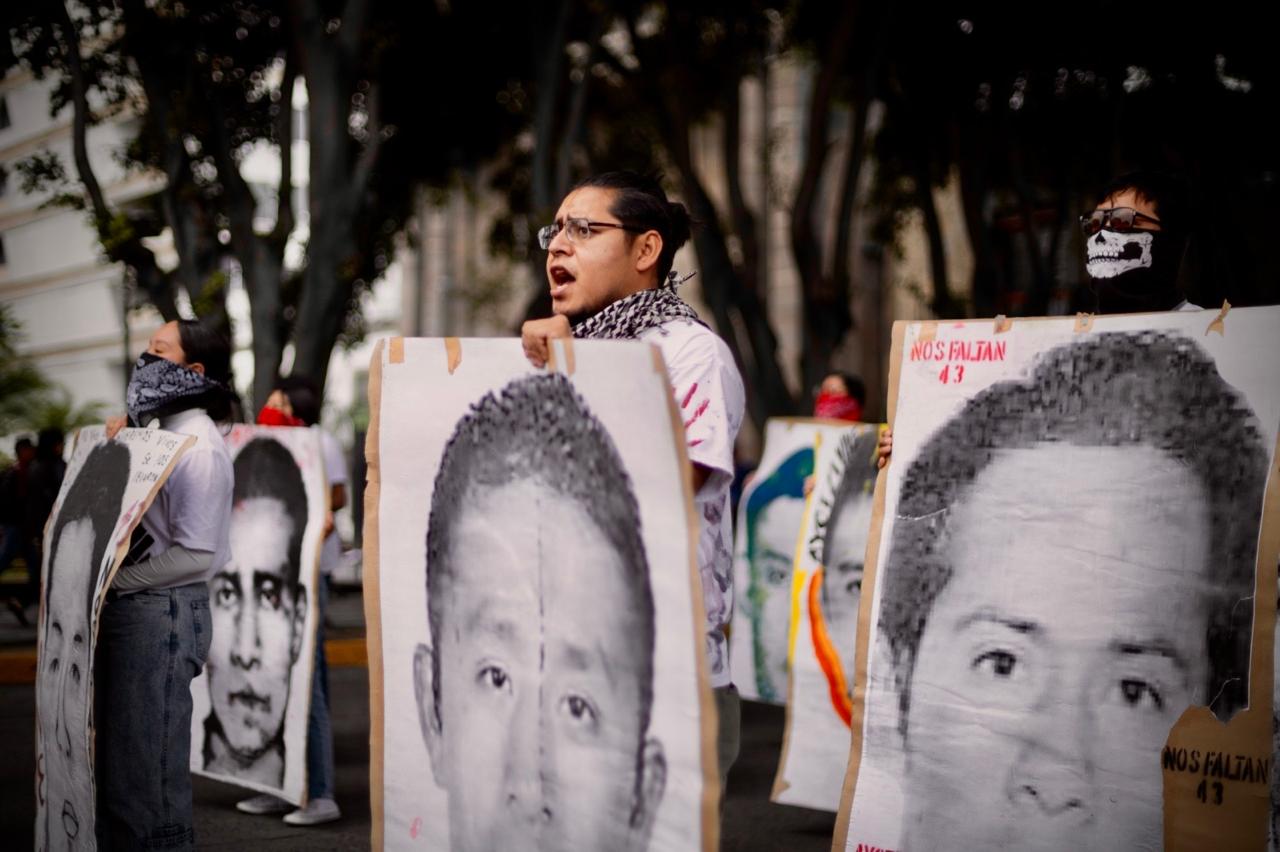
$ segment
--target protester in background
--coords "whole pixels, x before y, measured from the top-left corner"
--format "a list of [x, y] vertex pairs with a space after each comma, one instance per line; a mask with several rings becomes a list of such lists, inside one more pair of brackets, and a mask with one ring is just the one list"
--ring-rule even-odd
[[332, 436], [318, 427], [322, 402], [320, 393], [315, 384], [302, 377], [290, 377], [279, 379], [258, 417], [259, 425], [308, 426], [319, 430], [330, 491], [330, 505], [325, 524], [317, 591], [315, 654], [307, 740], [308, 801], [305, 806], [295, 810], [291, 804], [271, 794], [262, 794], [237, 802], [237, 809], [252, 814], [285, 814], [284, 821], [292, 825], [306, 826], [330, 822], [340, 818], [341, 812], [334, 798], [334, 766], [332, 730], [329, 709], [329, 691], [324, 640], [324, 624], [327, 607], [330, 577], [341, 558], [340, 540], [334, 525], [333, 513], [345, 507], [348, 476], [341, 446]]
[[743, 417], [746, 393], [729, 348], [676, 293], [676, 277], [671, 269], [676, 251], [690, 237], [691, 221], [685, 206], [669, 201], [657, 179], [630, 172], [609, 172], [583, 180], [562, 202], [553, 223], [538, 231], [539, 244], [548, 252], [546, 266], [554, 316], [526, 322], [521, 332], [526, 356], [538, 367], [548, 362], [552, 338], [637, 339], [657, 345], [662, 353], [670, 385], [684, 425], [700, 531], [697, 553], [706, 615], [704, 640], [719, 717], [718, 759], [722, 785], [739, 749], [740, 703], [731, 676], [726, 629], [733, 613], [732, 537], [729, 492], [734, 474], [733, 448]]
[[[1096, 209], [1079, 217], [1086, 240], [1086, 267], [1098, 314], [1203, 310], [1186, 300], [1180, 276], [1190, 237], [1190, 208], [1188, 187], [1183, 179], [1156, 171], [1133, 171], [1116, 177], [1103, 191]], [[878, 448], [880, 468], [887, 464], [892, 452], [892, 430], [883, 430]]]
[[857, 377], [846, 373], [834, 372], [827, 375], [824, 379], [815, 400], [814, 416], [819, 418], [836, 419], [852, 422], [860, 422], [864, 411], [866, 390], [863, 382]]
[[15, 443], [15, 463], [0, 475], [0, 574], [7, 570], [15, 557], [21, 554], [28, 571], [28, 585], [22, 596], [8, 596], [6, 605], [24, 627], [31, 625], [24, 608], [34, 602], [29, 593], [33, 586], [38, 589], [41, 566], [38, 546], [27, 523], [30, 470], [35, 457], [35, 446], [29, 437], [21, 437]]
[[[190, 849], [195, 848], [189, 763], [192, 713], [191, 680], [199, 674], [208, 655], [211, 631], [207, 580], [229, 559], [228, 537], [233, 485], [232, 461], [216, 423], [230, 416], [230, 343], [223, 334], [196, 320], [166, 322], [150, 339], [147, 350], [136, 362], [126, 398], [130, 421], [142, 427], [158, 419], [161, 428], [197, 439], [181, 456], [137, 528], [125, 561], [113, 582], [101, 615], [95, 672], [96, 712], [97, 841], [99, 850], [155, 848]], [[122, 417], [108, 422], [109, 438], [125, 424]]]

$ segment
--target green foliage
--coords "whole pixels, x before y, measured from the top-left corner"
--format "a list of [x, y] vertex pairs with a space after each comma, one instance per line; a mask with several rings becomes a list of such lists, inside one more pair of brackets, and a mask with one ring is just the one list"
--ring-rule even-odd
[[19, 353], [18, 346], [22, 337], [21, 325], [15, 317], [11, 306], [0, 301], [0, 434], [10, 434], [18, 429], [28, 425], [30, 412], [49, 388], [49, 383], [29, 359]]
[[100, 402], [91, 402], [77, 405], [68, 391], [60, 387], [36, 398], [25, 416], [24, 427], [33, 431], [49, 428], [57, 428], [67, 435], [79, 428], [104, 422], [109, 413], [107, 404]]

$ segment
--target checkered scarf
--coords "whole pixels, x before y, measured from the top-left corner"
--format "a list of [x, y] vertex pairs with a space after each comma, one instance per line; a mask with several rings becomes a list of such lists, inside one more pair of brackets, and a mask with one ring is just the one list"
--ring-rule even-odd
[[577, 338], [606, 339], [634, 339], [646, 332], [672, 321], [683, 321], [707, 326], [689, 305], [680, 298], [675, 289], [677, 279], [673, 271], [665, 283], [657, 288], [642, 290], [616, 301], [573, 327], [573, 336]]

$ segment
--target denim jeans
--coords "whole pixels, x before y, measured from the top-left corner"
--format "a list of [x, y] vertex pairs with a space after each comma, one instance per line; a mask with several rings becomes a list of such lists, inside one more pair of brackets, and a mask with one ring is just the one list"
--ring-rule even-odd
[[329, 711], [327, 662], [324, 649], [325, 631], [324, 623], [328, 600], [329, 577], [320, 574], [317, 585], [317, 607], [314, 664], [307, 737], [308, 799], [333, 798], [334, 792], [333, 782], [334, 770], [333, 743]]
[[166, 590], [146, 590], [128, 595], [110, 595], [101, 615], [95, 670], [97, 815], [96, 831], [99, 850], [146, 849], [194, 849], [190, 764], [191, 680], [199, 674], [208, 655], [211, 631], [207, 585], [203, 582]]

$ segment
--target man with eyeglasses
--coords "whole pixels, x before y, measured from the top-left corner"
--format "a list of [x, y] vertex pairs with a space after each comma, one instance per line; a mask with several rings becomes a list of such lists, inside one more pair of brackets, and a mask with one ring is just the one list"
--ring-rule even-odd
[[1086, 267], [1097, 302], [1097, 313], [1127, 313], [1199, 309], [1185, 300], [1177, 278], [1187, 243], [1187, 190], [1182, 182], [1166, 174], [1136, 171], [1115, 178], [1103, 193], [1103, 199], [1094, 210], [1079, 219], [1086, 238]]
[[538, 231], [539, 244], [547, 253], [546, 267], [554, 316], [526, 322], [521, 331], [527, 358], [538, 367], [547, 363], [553, 338], [634, 339], [656, 344], [662, 353], [671, 387], [683, 421], [699, 523], [698, 561], [706, 620], [704, 641], [719, 718], [718, 756], [722, 787], [738, 751], [739, 706], [730, 671], [726, 631], [733, 609], [730, 489], [734, 474], [733, 448], [743, 416], [745, 396], [742, 380], [728, 347], [675, 292], [676, 277], [671, 269], [675, 253], [690, 237], [691, 218], [683, 205], [669, 201], [657, 179], [630, 172], [608, 172], [584, 180], [565, 197], [552, 224]]

